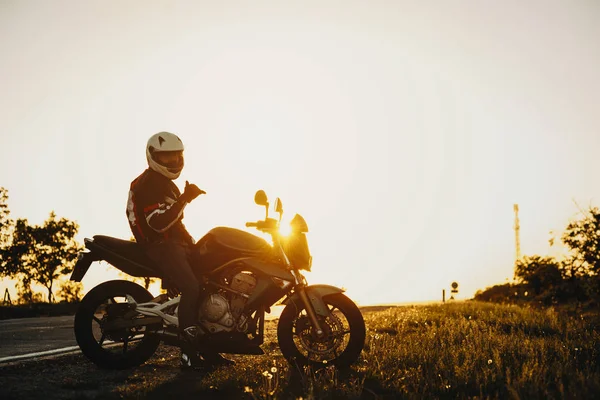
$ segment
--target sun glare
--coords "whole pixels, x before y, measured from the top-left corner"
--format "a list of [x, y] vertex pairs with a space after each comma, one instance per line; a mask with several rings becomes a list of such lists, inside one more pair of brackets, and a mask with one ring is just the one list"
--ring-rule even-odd
[[291, 233], [291, 227], [288, 221], [282, 221], [280, 224], [279, 228], [279, 232], [282, 236], [286, 237], [290, 235]]

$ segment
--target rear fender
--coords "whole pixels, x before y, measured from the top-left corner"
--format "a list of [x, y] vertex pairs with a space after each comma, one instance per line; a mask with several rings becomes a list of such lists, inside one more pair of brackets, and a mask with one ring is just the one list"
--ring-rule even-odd
[[80, 252], [76, 265], [70, 279], [74, 281], [81, 281], [89, 268], [91, 263], [95, 261], [105, 261], [121, 271], [133, 277], [153, 277], [163, 279], [157, 271], [127, 258], [111, 249], [96, 243], [93, 239], [85, 238], [84, 241], [87, 250]]
[[[329, 285], [312, 285], [304, 288], [311, 303], [316, 313], [317, 314], [326, 317], [329, 315], [329, 310], [322, 298], [326, 296], [337, 293], [343, 293], [345, 290]], [[295, 293], [281, 303], [285, 305], [294, 304], [298, 310], [305, 307], [298, 293]]]
[[81, 282], [81, 281], [87, 272], [92, 262], [102, 259], [98, 257], [92, 252], [87, 251], [83, 251], [79, 253], [78, 258], [70, 278], [71, 281]]

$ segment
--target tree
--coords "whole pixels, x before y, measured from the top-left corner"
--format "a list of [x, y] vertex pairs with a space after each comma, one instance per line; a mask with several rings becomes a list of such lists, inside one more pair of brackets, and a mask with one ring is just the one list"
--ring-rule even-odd
[[22, 268], [21, 264], [21, 260], [30, 256], [30, 237], [28, 236], [27, 223], [27, 219], [20, 219], [16, 222], [9, 218], [10, 212], [8, 208], [8, 191], [4, 188], [0, 186], [0, 277], [7, 277], [18, 280], [17, 285], [17, 292], [20, 302], [25, 302], [29, 303], [33, 302], [34, 294], [31, 289], [31, 277], [26, 274]]
[[563, 242], [571, 251], [571, 258], [569, 261], [569, 275], [572, 280], [582, 279], [583, 286], [591, 297], [600, 302], [600, 210], [596, 207], [590, 207], [588, 210], [582, 211], [582, 217], [569, 223], [561, 238]]
[[583, 215], [581, 219], [570, 222], [567, 227], [561, 238], [563, 242], [572, 252], [573, 262], [574, 268], [573, 273], [580, 273], [598, 275], [600, 274], [600, 210], [596, 207], [591, 207], [586, 211], [582, 211]]
[[[64, 218], [57, 219], [55, 213], [51, 212], [49, 217], [42, 226], [30, 226], [26, 219], [20, 219], [16, 222], [12, 238], [12, 242], [6, 251], [7, 259], [5, 270], [10, 277], [20, 277], [24, 285], [34, 281], [45, 287], [48, 291], [48, 302], [54, 302], [53, 287], [54, 282], [62, 275], [70, 273], [73, 269], [79, 252], [82, 248], [74, 239], [78, 229], [77, 224]], [[26, 293], [26, 289], [21, 292]]]
[[532, 290], [535, 295], [538, 295], [545, 291], [553, 293], [558, 290], [562, 282], [561, 265], [552, 257], [542, 257], [538, 255], [530, 256], [526, 256], [521, 260], [517, 260], [515, 271], [515, 278]]
[[1, 239], [3, 244], [8, 238], [8, 230], [12, 224], [12, 222], [9, 217], [10, 213], [7, 202], [8, 202], [8, 191], [4, 187], [0, 187], [0, 233], [2, 234]]
[[17, 286], [18, 294], [21, 302], [32, 302], [33, 297], [33, 293], [31, 289], [31, 282], [32, 278], [24, 264], [33, 257], [33, 252], [31, 232], [31, 228], [26, 219], [18, 219], [14, 225], [10, 239], [8, 241], [9, 244], [4, 246], [2, 250], [2, 262], [0, 263], [1, 275], [18, 280]]
[[31, 288], [31, 279], [21, 280], [16, 285], [18, 300], [16, 301], [20, 304], [30, 304], [34, 302], [34, 294]]
[[32, 279], [47, 288], [49, 302], [53, 302], [54, 298], [52, 289], [53, 287], [53, 282], [61, 276], [72, 272], [79, 253], [83, 248], [74, 239], [79, 227], [77, 223], [68, 220], [64, 218], [57, 220], [54, 212], [50, 212], [50, 218], [45, 221], [43, 226], [34, 226], [32, 235], [35, 243], [35, 256], [30, 261], [30, 267], [32, 274]]
[[4, 249], [9, 245], [10, 239], [10, 231], [14, 223], [10, 218], [10, 212], [7, 205], [8, 199], [8, 191], [4, 188], [0, 186], [0, 276], [5, 275], [3, 266], [4, 264]]
[[75, 302], [79, 302], [82, 296], [83, 285], [79, 282], [75, 282], [70, 280], [65, 280], [62, 284], [59, 292], [58, 293], [62, 300], [70, 303]]

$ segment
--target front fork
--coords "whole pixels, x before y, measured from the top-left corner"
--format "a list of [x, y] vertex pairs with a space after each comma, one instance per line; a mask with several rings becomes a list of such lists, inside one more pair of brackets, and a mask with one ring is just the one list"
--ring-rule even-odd
[[311, 323], [318, 337], [321, 337], [323, 334], [323, 329], [322, 329], [313, 306], [309, 299], [304, 286], [298, 287], [298, 293], [303, 303], [306, 310]]
[[295, 279], [295, 287], [306, 310], [312, 326], [318, 337], [322, 337], [324, 333], [316, 314], [315, 310], [305, 290], [306, 284], [305, 278], [294, 268], [292, 266], [281, 244], [281, 242], [278, 231], [272, 235], [273, 241], [286, 266], [294, 277]]

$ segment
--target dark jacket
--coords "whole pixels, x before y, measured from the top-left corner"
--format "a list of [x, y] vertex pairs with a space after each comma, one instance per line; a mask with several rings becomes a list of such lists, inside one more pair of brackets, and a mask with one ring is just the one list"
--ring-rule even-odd
[[137, 243], [153, 244], [168, 241], [180, 243], [194, 244], [193, 238], [187, 231], [182, 222], [184, 208], [187, 203], [178, 199], [181, 193], [176, 185], [170, 180], [152, 169], [148, 168], [131, 183], [127, 205], [127, 215], [130, 227]]

